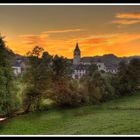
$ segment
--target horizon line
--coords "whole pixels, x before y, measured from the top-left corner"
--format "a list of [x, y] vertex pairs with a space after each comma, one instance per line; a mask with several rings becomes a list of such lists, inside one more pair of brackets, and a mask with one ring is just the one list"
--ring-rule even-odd
[[[105, 53], [107, 54], [100, 55], [88, 56], [89, 55], [85, 56], [81, 56], [81, 58], [88, 57], [99, 57], [97, 56], [101, 57], [107, 55], [113, 55], [119, 58], [128, 57], [140, 57], [140, 55], [130, 55], [126, 56], [128, 55], [124, 56], [126, 55], [122, 56], [119, 56], [115, 54], [111, 53]], [[51, 56], [55, 56], [56, 55], [61, 56], [68, 59], [73, 59], [73, 56], [72, 58], [66, 57], [62, 55], [57, 54], [55, 54]], [[18, 55], [24, 57], [28, 57], [26, 55], [18, 54], [19, 53], [15, 53], [13, 54]], [[45, 50], [44, 52], [46, 52]]]

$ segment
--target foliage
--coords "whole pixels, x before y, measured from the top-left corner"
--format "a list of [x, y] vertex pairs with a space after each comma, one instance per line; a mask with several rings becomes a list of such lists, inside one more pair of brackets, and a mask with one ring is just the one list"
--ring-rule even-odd
[[0, 114], [2, 114], [7, 116], [11, 115], [16, 109], [17, 107], [17, 96], [16, 98], [17, 90], [18, 90], [16, 86], [14, 78], [14, 74], [9, 61], [8, 60], [10, 52], [9, 51], [5, 45], [5, 43], [2, 37], [0, 37]]
[[46, 52], [44, 52], [41, 58], [39, 57], [43, 50], [41, 47], [35, 47], [29, 54], [29, 64], [27, 71], [24, 76], [23, 78], [24, 78], [25, 83], [27, 83], [27, 85], [24, 96], [23, 102], [23, 106], [25, 110], [25, 112], [27, 112], [31, 110], [40, 110], [40, 107], [42, 99], [45, 96], [46, 92], [50, 85], [51, 76], [51, 72], [52, 73], [50, 68], [51, 62], [52, 57]]
[[109, 79], [106, 75], [106, 77], [104, 76], [99, 72], [95, 72], [89, 79], [87, 85], [90, 98], [91, 102], [95, 103], [99, 103], [105, 101], [113, 96], [114, 92], [114, 90], [110, 83]]
[[130, 62], [130, 63], [121, 62], [119, 66], [119, 71], [115, 80], [116, 81], [117, 81], [115, 85], [117, 94], [121, 95], [119, 96], [124, 95], [129, 95], [133, 93], [137, 88], [140, 84], [140, 59], [132, 59]]
[[70, 70], [70, 64], [68, 60], [66, 58], [60, 57], [56, 55], [55, 57], [54, 55], [52, 66], [53, 75], [52, 76], [52, 83], [53, 81], [52, 87], [52, 91], [49, 95], [49, 98], [54, 101], [57, 105], [64, 106], [75, 106], [80, 104], [81, 102], [81, 97], [79, 91], [78, 93], [78, 88], [73, 81], [70, 75], [69, 76]]
[[65, 78], [68, 78], [70, 69], [70, 62], [68, 61], [69, 60], [61, 56], [60, 57], [57, 55], [55, 55], [52, 61], [52, 65], [53, 75], [53, 79], [54, 81]]
[[55, 102], [58, 106], [65, 107], [72, 107], [81, 105], [86, 102], [86, 100], [85, 102], [86, 98], [84, 98], [83, 93], [83, 91], [82, 93], [80, 88], [79, 88], [77, 83], [75, 83], [77, 82], [72, 80], [68, 81], [65, 80], [61, 81], [59, 79], [59, 82], [55, 82], [53, 87], [53, 91], [50, 95], [49, 98]]
[[88, 77], [92, 76], [93, 73], [99, 70], [98, 69], [98, 68], [96, 64], [91, 64], [93, 65], [90, 65], [88, 69], [87, 76], [90, 76]]

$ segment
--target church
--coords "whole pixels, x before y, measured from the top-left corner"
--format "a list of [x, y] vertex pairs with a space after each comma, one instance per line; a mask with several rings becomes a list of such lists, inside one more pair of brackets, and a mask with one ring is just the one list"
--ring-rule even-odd
[[72, 78], [75, 79], [79, 79], [84, 75], [87, 73], [89, 66], [89, 65], [94, 64], [96, 64], [98, 68], [99, 71], [101, 71], [101, 70], [106, 72], [107, 70], [104, 64], [105, 63], [98, 62], [94, 63], [96, 62], [88, 61], [83, 61], [81, 58], [81, 53], [78, 43], [76, 43], [76, 46], [73, 52], [73, 69]]
[[75, 79], [80, 79], [85, 73], [86, 75], [87, 70], [87, 66], [82, 64], [81, 63], [81, 51], [80, 51], [78, 43], [76, 43], [76, 46], [73, 53], [73, 69], [72, 78]]

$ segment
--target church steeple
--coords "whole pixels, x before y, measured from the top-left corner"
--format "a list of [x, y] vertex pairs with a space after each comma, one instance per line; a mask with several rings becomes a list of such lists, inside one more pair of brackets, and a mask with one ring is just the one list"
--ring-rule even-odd
[[80, 51], [79, 46], [77, 41], [76, 46], [76, 48], [75, 49]]
[[81, 54], [78, 43], [77, 41], [76, 46], [74, 50], [74, 53], [73, 64], [76, 65], [80, 64], [80, 60]]
[[80, 51], [79, 46], [77, 41], [76, 46], [74, 50], [74, 53], [75, 55], [78, 54], [80, 55]]

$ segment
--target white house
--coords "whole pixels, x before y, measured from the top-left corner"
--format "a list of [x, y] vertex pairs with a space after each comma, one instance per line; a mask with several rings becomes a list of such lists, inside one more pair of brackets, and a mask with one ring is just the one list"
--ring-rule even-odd
[[21, 75], [21, 67], [19, 66], [12, 66], [13, 70], [15, 75], [18, 76], [20, 73]]
[[98, 62], [94, 64], [98, 65], [97, 66], [99, 71], [105, 71], [106, 73], [106, 67], [104, 63]]
[[23, 71], [25, 71], [26, 67], [23, 61], [24, 60], [17, 59], [19, 60], [16, 60], [12, 66], [13, 70], [15, 75], [17, 76], [21, 74], [22, 74]]
[[74, 70], [73, 68], [72, 78], [75, 79], [79, 79], [84, 75], [85, 75], [87, 71], [85, 66], [81, 65], [76, 65], [78, 66], [73, 66]]

